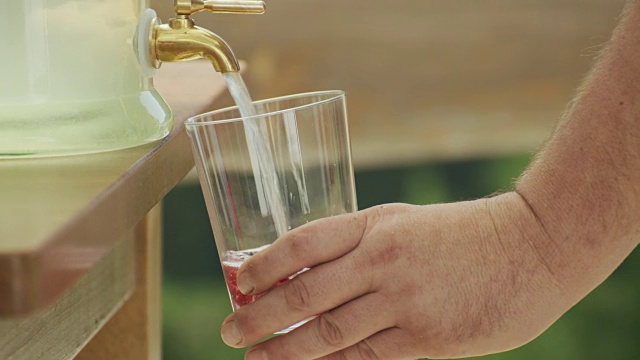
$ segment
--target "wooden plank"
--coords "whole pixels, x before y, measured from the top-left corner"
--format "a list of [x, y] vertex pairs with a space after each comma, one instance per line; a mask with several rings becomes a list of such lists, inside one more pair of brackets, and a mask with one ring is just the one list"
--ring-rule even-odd
[[79, 350], [122, 304], [132, 292], [135, 286], [134, 267], [134, 234], [130, 233], [114, 245], [112, 251], [102, 259], [60, 298], [51, 306], [26, 318], [0, 319], [0, 359], [11, 360], [31, 360], [35, 359], [64, 360], [72, 358]]
[[[40, 159], [17, 159], [0, 161], [0, 317], [28, 313], [50, 304], [112, 249], [115, 242], [123, 236], [184, 177], [193, 166], [193, 156], [183, 124], [185, 113], [196, 113], [207, 110], [211, 103], [225, 88], [224, 81], [213, 70], [207, 61], [165, 65], [157, 78], [158, 91], [173, 94], [167, 99], [177, 115], [175, 130], [161, 142], [136, 148], [100, 154]], [[196, 89], [190, 86], [194, 83], [200, 86]], [[173, 91], [174, 87], [182, 91]]]
[[135, 251], [137, 284], [131, 297], [122, 307], [106, 324], [76, 357], [75, 360], [108, 360], [115, 359], [124, 360], [161, 359], [161, 225], [162, 219], [160, 203], [148, 214], [134, 230], [135, 238]]

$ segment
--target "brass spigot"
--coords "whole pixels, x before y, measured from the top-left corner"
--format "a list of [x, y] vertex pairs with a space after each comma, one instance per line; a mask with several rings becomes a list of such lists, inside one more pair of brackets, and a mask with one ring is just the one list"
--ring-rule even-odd
[[214, 33], [206, 29], [196, 26], [194, 22], [189, 16], [194, 13], [201, 11], [206, 11], [218, 13], [263, 14], [266, 8], [265, 3], [260, 0], [175, 0], [174, 4], [177, 17], [171, 18], [167, 24], [154, 23], [150, 33], [150, 57], [154, 67], [159, 68], [162, 62], [173, 62], [190, 60], [200, 58], [207, 58], [218, 72], [239, 72], [239, 64], [232, 50], [224, 40]]

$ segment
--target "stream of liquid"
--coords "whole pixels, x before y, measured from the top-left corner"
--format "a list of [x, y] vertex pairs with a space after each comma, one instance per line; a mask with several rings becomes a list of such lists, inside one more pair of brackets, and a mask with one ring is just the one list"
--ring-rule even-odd
[[[257, 113], [244, 81], [239, 73], [223, 73], [228, 89], [236, 104], [242, 117], [247, 144], [261, 212], [262, 216], [271, 216], [278, 238], [290, 229], [288, 222], [286, 203], [282, 193], [276, 165], [274, 159], [274, 153], [271, 149], [269, 131], [267, 127], [267, 119], [263, 117], [256, 117]], [[309, 214], [310, 208], [303, 166], [301, 149], [296, 120], [295, 112], [283, 112], [284, 139], [288, 152], [292, 174], [298, 191], [301, 211]], [[238, 251], [226, 251], [222, 263], [226, 281], [234, 310], [253, 302], [265, 294], [251, 295], [242, 294], [237, 286], [236, 280], [239, 267], [248, 258], [269, 245], [254, 249], [242, 249]], [[308, 319], [275, 333], [286, 333], [308, 321]], [[275, 286], [281, 285], [298, 274], [295, 274], [278, 282]]]
[[243, 119], [244, 128], [254, 177], [261, 210], [263, 216], [271, 215], [275, 228], [278, 237], [282, 236], [288, 229], [287, 217], [279, 180], [277, 174], [272, 151], [270, 146], [267, 128], [263, 118], [249, 118], [257, 115], [247, 88], [240, 74], [236, 72], [223, 73], [229, 91], [237, 106]]

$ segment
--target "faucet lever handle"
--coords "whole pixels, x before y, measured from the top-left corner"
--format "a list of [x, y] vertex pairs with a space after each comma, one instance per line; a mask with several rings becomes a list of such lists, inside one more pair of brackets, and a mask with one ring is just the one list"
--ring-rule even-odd
[[200, 11], [206, 11], [218, 13], [251, 14], [261, 14], [265, 12], [266, 8], [265, 2], [261, 0], [175, 0], [175, 10], [178, 15], [185, 15], [187, 16]]

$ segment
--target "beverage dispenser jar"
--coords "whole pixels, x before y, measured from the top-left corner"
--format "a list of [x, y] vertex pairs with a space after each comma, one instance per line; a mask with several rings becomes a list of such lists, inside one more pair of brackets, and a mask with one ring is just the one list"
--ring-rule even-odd
[[151, 77], [153, 73], [141, 67], [135, 49], [140, 20], [148, 6], [148, 0], [5, 0], [0, 13], [0, 45], [2, 49], [0, 60], [0, 158], [61, 155], [99, 152], [136, 146], [163, 138], [172, 130], [172, 114], [166, 103], [154, 88]]
[[170, 109], [152, 85], [152, 77], [162, 62], [176, 62], [202, 58], [209, 60], [217, 72], [239, 72], [238, 61], [227, 43], [215, 33], [195, 25], [190, 15], [202, 11], [214, 13], [261, 14], [266, 8], [263, 0], [173, 0], [176, 16], [163, 25], [149, 5], [147, 0], [5, 0], [0, 11], [0, 152], [0, 158], [46, 156], [91, 153], [127, 148], [161, 139], [171, 131], [173, 123]]

